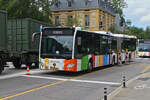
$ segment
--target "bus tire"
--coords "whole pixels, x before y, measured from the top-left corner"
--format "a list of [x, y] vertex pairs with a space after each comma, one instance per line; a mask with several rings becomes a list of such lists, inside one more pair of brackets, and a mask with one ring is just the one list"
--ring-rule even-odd
[[91, 59], [88, 63], [88, 70], [86, 71], [91, 72], [92, 72], [93, 68], [93, 67], [92, 63], [93, 64]]
[[112, 62], [113, 60], [112, 65], [113, 65], [117, 64], [115, 62], [115, 56], [113, 56]]
[[131, 62], [131, 52], [129, 55], [129, 62]]
[[4, 69], [3, 67], [3, 63], [0, 57], [0, 75]]

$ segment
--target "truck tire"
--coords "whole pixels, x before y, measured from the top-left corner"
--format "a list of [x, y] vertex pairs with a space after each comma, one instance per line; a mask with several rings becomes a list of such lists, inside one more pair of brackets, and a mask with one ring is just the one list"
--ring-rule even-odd
[[20, 69], [22, 64], [20, 58], [18, 58], [13, 61], [13, 65], [14, 65], [16, 69]]
[[3, 66], [3, 64], [1, 58], [0, 59], [0, 75], [4, 69]]

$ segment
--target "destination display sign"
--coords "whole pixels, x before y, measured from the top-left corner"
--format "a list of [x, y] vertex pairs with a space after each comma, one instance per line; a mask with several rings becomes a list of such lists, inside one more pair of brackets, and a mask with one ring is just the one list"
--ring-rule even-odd
[[65, 28], [47, 28], [43, 31], [43, 35], [73, 35], [74, 31], [73, 29]]

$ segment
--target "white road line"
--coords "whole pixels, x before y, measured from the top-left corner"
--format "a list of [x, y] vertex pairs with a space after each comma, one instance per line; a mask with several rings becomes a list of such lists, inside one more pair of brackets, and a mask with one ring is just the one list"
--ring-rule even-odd
[[142, 60], [146, 59], [150, 59], [150, 58], [135, 58], [138, 59], [144, 59]]
[[[22, 71], [24, 72], [17, 72], [14, 74], [6, 75], [0, 76], [0, 81], [2, 79], [6, 79], [16, 77], [21, 76], [27, 73], [25, 72], [27, 71]], [[47, 71], [42, 71], [38, 69], [34, 70], [31, 70], [30, 73], [33, 74], [46, 72]]]
[[[121, 85], [121, 83], [109, 82], [96, 81], [84, 80], [71, 80], [69, 81], [75, 82], [88, 83], [102, 84], [111, 85]], [[52, 80], [68, 80], [64, 78], [59, 78], [49, 77], [37, 76], [25, 75], [21, 75], [21, 76], [35, 78], [47, 79]]]

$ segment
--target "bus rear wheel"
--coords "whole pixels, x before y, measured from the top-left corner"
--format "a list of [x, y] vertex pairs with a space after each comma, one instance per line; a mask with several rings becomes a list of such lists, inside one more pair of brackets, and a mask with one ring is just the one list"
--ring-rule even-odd
[[93, 68], [92, 61], [89, 61], [88, 66], [88, 71], [87, 69], [88, 72], [92, 72]]
[[0, 59], [0, 75], [2, 73], [3, 69], [3, 64], [1, 58]]
[[112, 65], [117, 65], [116, 61], [115, 60], [115, 56], [113, 56], [112, 63]]

